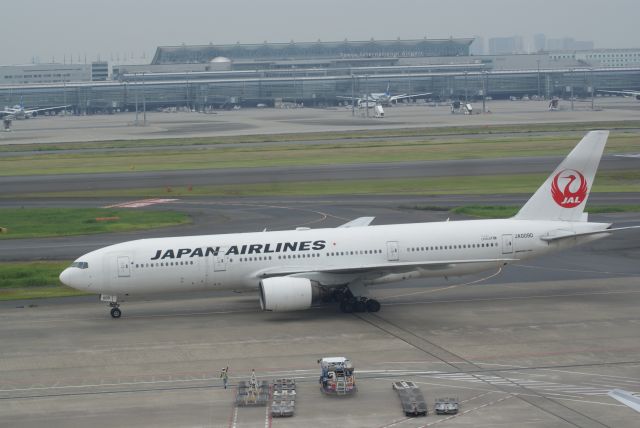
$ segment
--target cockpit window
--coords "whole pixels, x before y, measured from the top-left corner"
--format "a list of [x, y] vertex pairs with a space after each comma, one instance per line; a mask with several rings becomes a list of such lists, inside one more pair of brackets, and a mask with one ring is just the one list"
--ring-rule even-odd
[[70, 267], [74, 267], [82, 269], [86, 269], [88, 268], [88, 264], [89, 263], [85, 262], [75, 261], [77, 262], [73, 262]]

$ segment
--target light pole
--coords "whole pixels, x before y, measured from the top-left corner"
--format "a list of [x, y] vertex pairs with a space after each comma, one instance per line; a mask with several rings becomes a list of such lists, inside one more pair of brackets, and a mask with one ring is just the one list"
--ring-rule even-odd
[[365, 75], [365, 86], [366, 90], [365, 97], [366, 115], [367, 119], [369, 116], [369, 92], [368, 79], [368, 75]]
[[572, 69], [570, 69], [570, 88], [571, 106], [571, 111], [574, 111], [574, 97], [573, 78], [573, 74], [574, 70]]
[[352, 116], [355, 116], [355, 75], [353, 74], [351, 74], [352, 85], [351, 98], [352, 103], [351, 104]]
[[483, 88], [482, 92], [483, 98], [483, 113], [486, 113], [486, 88], [487, 72], [486, 70], [482, 72], [483, 74], [483, 80], [482, 78]]
[[537, 95], [540, 100], [541, 95], [540, 76], [540, 60], [539, 58], [536, 60], [537, 64]]
[[465, 104], [467, 104], [468, 103], [467, 78], [468, 73], [465, 70], [464, 75], [464, 82], [465, 100]]
[[138, 116], [139, 111], [138, 110], [138, 91], [137, 84], [138, 86], [137, 77], [137, 73], [134, 73], [135, 93], [135, 125], [137, 126], [139, 125]]
[[146, 116], [146, 101], [144, 83], [144, 71], [142, 74], [142, 93], [143, 113], [143, 126], [146, 126], [147, 121]]

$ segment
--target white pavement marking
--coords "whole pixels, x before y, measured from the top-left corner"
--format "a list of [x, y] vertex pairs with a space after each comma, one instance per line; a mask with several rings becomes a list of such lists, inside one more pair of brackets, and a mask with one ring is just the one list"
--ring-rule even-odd
[[234, 409], [234, 412], [231, 426], [234, 428], [238, 427], [237, 426], [238, 409], [237, 405]]
[[152, 199], [147, 199], [127, 202], [106, 206], [102, 208], [139, 208], [154, 205], [173, 202], [179, 199], [168, 199], [154, 198]]
[[483, 404], [474, 408], [466, 410], [442, 419], [423, 425], [419, 428], [422, 428], [430, 426], [465, 415], [469, 413], [498, 403], [507, 399], [516, 396], [511, 394], [491, 402]]
[[613, 155], [617, 157], [634, 158], [640, 158], [640, 154], [616, 154], [618, 155]]

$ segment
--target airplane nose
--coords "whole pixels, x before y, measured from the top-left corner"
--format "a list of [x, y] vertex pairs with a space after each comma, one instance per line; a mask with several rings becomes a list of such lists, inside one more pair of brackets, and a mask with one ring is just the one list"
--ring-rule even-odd
[[71, 286], [70, 281], [71, 276], [70, 269], [68, 268], [64, 269], [59, 276], [59, 280], [64, 284], [68, 286]]
[[77, 268], [66, 268], [59, 276], [60, 281], [67, 286], [80, 290], [82, 290], [85, 288], [85, 284], [83, 284], [82, 277], [79, 273]]

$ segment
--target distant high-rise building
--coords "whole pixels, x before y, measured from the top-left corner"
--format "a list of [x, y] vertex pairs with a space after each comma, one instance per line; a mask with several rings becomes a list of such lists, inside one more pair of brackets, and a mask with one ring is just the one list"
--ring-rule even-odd
[[594, 41], [578, 41], [573, 38], [569, 37], [563, 37], [565, 38], [551, 39], [547, 39], [547, 48], [549, 51], [570, 50], [594, 50]]
[[522, 53], [524, 52], [523, 45], [523, 40], [521, 36], [514, 36], [510, 37], [495, 37], [489, 39], [489, 54], [495, 55]]
[[480, 36], [474, 36], [474, 40], [470, 46], [470, 54], [473, 55], [484, 55], [485, 53], [484, 38]]
[[541, 33], [538, 33], [533, 36], [534, 47], [534, 51], [536, 52], [540, 52], [545, 50], [546, 48], [546, 35]]

